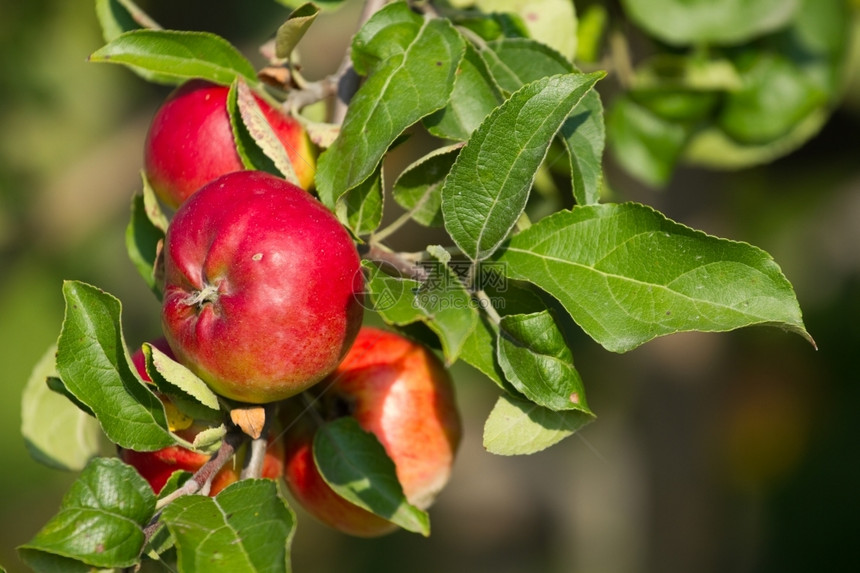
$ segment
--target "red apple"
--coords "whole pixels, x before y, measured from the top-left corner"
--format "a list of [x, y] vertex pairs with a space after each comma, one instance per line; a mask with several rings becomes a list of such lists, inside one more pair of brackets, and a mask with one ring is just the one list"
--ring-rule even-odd
[[[236, 148], [227, 108], [228, 87], [214, 84], [201, 80], [191, 80], [176, 89], [156, 113], [148, 131], [144, 147], [144, 169], [151, 186], [162, 201], [174, 209], [202, 186], [221, 175], [244, 169]], [[255, 95], [262, 112], [286, 150], [301, 186], [306, 189], [312, 187], [315, 168], [315, 159], [312, 146], [302, 125], [295, 119], [270, 106], [266, 101]]]
[[301, 188], [262, 172], [244, 171], [227, 174], [204, 186], [178, 209], [167, 231], [164, 249], [164, 289], [162, 320], [164, 334], [177, 358], [221, 395], [247, 403], [266, 403], [283, 399], [307, 389], [334, 370], [349, 349], [361, 325], [363, 281], [357, 251], [349, 234], [329, 210]]
[[[209, 456], [180, 446], [174, 445], [154, 451], [140, 452], [119, 447], [119, 456], [122, 460], [135, 468], [141, 476], [148, 481], [155, 493], [159, 493], [173, 473], [180, 470], [195, 472], [205, 464]], [[241, 451], [216, 474], [212, 481], [209, 494], [213, 496], [235, 481], [239, 479], [244, 451]], [[264, 459], [262, 476], [271, 479], [278, 479], [283, 474], [283, 445], [281, 441], [271, 438]], [[144, 381], [152, 382], [145, 368], [145, 357], [141, 349], [132, 355], [133, 364]], [[197, 433], [206, 427], [202, 425], [194, 424], [175, 432], [186, 440], [192, 441]], [[165, 339], [160, 338], [150, 343], [173, 358]], [[165, 403], [169, 405], [169, 398], [160, 396]]]
[[[397, 476], [409, 502], [421, 508], [428, 508], [447, 481], [461, 437], [461, 423], [449, 374], [438, 358], [426, 347], [397, 334], [364, 326], [347, 355], [335, 372], [314, 390], [320, 389], [319, 405], [324, 419], [351, 414], [365, 431], [371, 432], [376, 436], [395, 465]], [[397, 528], [391, 522], [370, 513], [339, 496], [324, 482], [315, 465], [312, 453], [312, 442], [317, 425], [314, 418], [300, 411], [292, 420], [284, 420], [286, 457], [284, 478], [292, 495], [303, 508], [322, 522], [349, 534], [364, 537], [383, 535]]]

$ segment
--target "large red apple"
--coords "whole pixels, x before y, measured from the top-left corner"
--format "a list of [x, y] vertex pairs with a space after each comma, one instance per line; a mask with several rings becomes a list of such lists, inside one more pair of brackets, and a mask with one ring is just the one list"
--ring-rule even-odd
[[[144, 148], [144, 170], [156, 194], [169, 206], [175, 208], [201, 187], [219, 176], [244, 168], [235, 146], [233, 133], [227, 108], [228, 88], [201, 80], [191, 80], [176, 89], [155, 114], [146, 138]], [[303, 127], [297, 120], [270, 106], [266, 101], [255, 95], [262, 112], [286, 150], [300, 185], [307, 190], [313, 184], [315, 160], [312, 146]]]
[[[461, 423], [449, 374], [445, 367], [429, 349], [398, 334], [364, 326], [346, 357], [333, 374], [313, 390], [320, 389], [319, 405], [324, 419], [351, 414], [365, 431], [372, 432], [378, 439], [395, 465], [397, 476], [409, 502], [421, 508], [429, 507], [448, 479], [461, 436]], [[284, 478], [292, 495], [303, 508], [322, 522], [349, 534], [364, 537], [383, 535], [394, 530], [395, 525], [354, 505], [338, 495], [324, 482], [313, 460], [312, 443], [317, 427], [315, 418], [299, 411], [292, 420], [286, 420]]]
[[351, 345], [361, 325], [363, 281], [357, 251], [349, 234], [329, 210], [301, 188], [263, 172], [243, 171], [222, 176], [194, 193], [177, 211], [167, 231], [164, 249], [164, 289], [162, 320], [164, 334], [177, 358], [221, 395], [244, 402], [266, 403], [287, 398], [312, 386], [336, 368]]
[[[140, 475], [146, 479], [156, 494], [160, 492], [172, 474], [180, 470], [196, 472], [208, 461], [209, 456], [180, 446], [174, 445], [154, 451], [140, 452], [123, 448], [118, 449], [119, 457], [137, 470]], [[240, 478], [241, 462], [245, 454], [243, 449], [216, 474], [212, 481], [209, 494], [213, 496]], [[272, 479], [278, 479], [283, 473], [283, 445], [281, 441], [271, 438], [264, 459], [261, 476]], [[134, 366], [144, 381], [152, 382], [145, 368], [145, 357], [141, 349], [131, 356]], [[202, 425], [192, 424], [176, 432], [179, 436], [192, 442], [196, 434], [206, 427]], [[173, 358], [165, 339], [161, 338], [150, 343]], [[162, 397], [166, 404], [170, 403], [166, 397]]]

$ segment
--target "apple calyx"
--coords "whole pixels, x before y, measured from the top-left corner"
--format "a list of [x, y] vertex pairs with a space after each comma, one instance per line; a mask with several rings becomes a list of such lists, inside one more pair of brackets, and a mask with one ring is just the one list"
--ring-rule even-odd
[[207, 304], [216, 304], [218, 301], [220, 293], [220, 287], [217, 285], [205, 283], [203, 288], [197, 291], [190, 293], [183, 302], [188, 306], [195, 306], [199, 309], [201, 309]]

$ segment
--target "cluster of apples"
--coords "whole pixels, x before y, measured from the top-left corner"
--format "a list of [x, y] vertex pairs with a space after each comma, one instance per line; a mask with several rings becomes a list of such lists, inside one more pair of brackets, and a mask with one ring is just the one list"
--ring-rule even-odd
[[[434, 353], [422, 345], [397, 333], [364, 326], [363, 277], [354, 240], [332, 213], [313, 196], [314, 155], [305, 130], [297, 120], [255, 95], [262, 113], [287, 152], [301, 187], [268, 173], [245, 169], [236, 149], [227, 104], [229, 88], [194, 79], [177, 88], [156, 113], [145, 142], [144, 171], [161, 202], [175, 209], [164, 240], [162, 325], [164, 337], [151, 343], [196, 373], [216, 394], [246, 404], [278, 404], [278, 424], [272, 424], [262, 477], [284, 480], [293, 497], [306, 511], [332, 527], [357, 536], [377, 536], [396, 529], [395, 525], [345, 500], [326, 484], [315, 465], [311, 443], [323, 420], [352, 415], [364, 430], [374, 433], [392, 460], [408, 502], [426, 509], [447, 480], [461, 436], [461, 426], [449, 374]], [[158, 493], [175, 470], [197, 471], [209, 457], [177, 445], [154, 452], [119, 451], [121, 458], [136, 468]], [[211, 496], [239, 478], [239, 459], [221, 469], [211, 484]], [[206, 426], [194, 420], [176, 432], [189, 440]], [[141, 350], [132, 357], [142, 379], [149, 381]], [[309, 402], [316, 411], [309, 415]]]

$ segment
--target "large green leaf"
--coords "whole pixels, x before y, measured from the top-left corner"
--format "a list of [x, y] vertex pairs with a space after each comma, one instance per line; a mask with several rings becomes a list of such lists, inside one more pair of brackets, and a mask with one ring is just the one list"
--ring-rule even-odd
[[254, 86], [259, 84], [254, 67], [232, 44], [217, 35], [205, 32], [141, 29], [124, 32], [90, 55], [89, 61], [122, 64], [136, 70], [145, 70], [155, 73], [160, 78], [169, 78], [174, 83], [180, 83], [191, 78], [200, 78], [224, 85], [230, 85], [236, 77], [241, 77]]
[[[573, 194], [578, 204], [593, 204], [599, 201], [602, 176], [602, 157], [605, 141], [603, 108], [598, 92], [591, 89], [574, 109], [563, 125], [559, 134], [569, 154]], [[503, 89], [509, 92], [515, 91], [523, 85], [547, 76], [577, 71], [570, 61], [556, 51], [541, 43], [530, 39], [508, 38], [488, 43], [487, 48], [481, 52], [494, 78]]]
[[625, 10], [631, 19], [649, 33], [670, 44], [737, 44], [774, 30], [788, 23], [798, 8], [800, 0], [621, 0]]
[[547, 77], [528, 84], [516, 92], [489, 116], [475, 132], [460, 154], [445, 182], [442, 192], [442, 208], [446, 229], [459, 247], [470, 259], [477, 261], [490, 256], [506, 238], [523, 211], [536, 173], [547, 152], [550, 143], [569, 115], [603, 73], [583, 74], [576, 73]]
[[712, 237], [672, 221], [649, 207], [627, 203], [578, 207], [549, 216], [512, 238], [500, 251], [496, 257], [510, 277], [533, 283], [557, 299], [584, 331], [607, 349], [617, 352], [628, 351], [655, 337], [681, 331], [725, 331], [752, 325], [772, 325], [796, 332], [811, 340], [804, 327], [799, 307], [791, 286], [768, 254], [748, 244]]
[[[365, 40], [359, 47], [354, 43], [357, 61], [365, 61], [370, 74], [352, 99], [339, 136], [319, 158], [316, 182], [319, 195], [324, 204], [333, 209], [340, 197], [372, 175], [389, 147], [404, 130], [422, 118], [446, 105], [464, 49], [464, 42], [447, 20], [422, 18], [409, 10], [405, 3], [395, 2], [376, 13], [363, 28], [376, 30], [371, 40], [366, 40], [364, 32], [358, 37]], [[387, 24], [394, 12], [397, 16], [392, 25]]]
[[545, 408], [527, 400], [504, 394], [497, 401], [485, 423], [483, 435], [483, 446], [491, 453], [499, 455], [525, 455], [542, 451], [574, 433], [593, 420], [595, 416], [579, 410], [555, 411]]
[[573, 364], [573, 356], [560, 330], [549, 312], [544, 311], [539, 313], [510, 315], [501, 318], [497, 347], [498, 360], [507, 380], [520, 392], [532, 402], [553, 410], [579, 410], [590, 412], [586, 403], [583, 383]]
[[35, 366], [22, 393], [21, 429], [27, 448], [35, 459], [47, 465], [61, 469], [78, 471], [82, 470], [88, 461], [98, 452], [100, 432], [98, 422], [91, 416], [79, 408], [65, 397], [52, 391], [47, 384], [47, 377], [56, 376], [55, 359], [56, 347], [52, 346], [43, 356]]
[[175, 444], [175, 439], [168, 431], [163, 405], [134, 372], [121, 330], [121, 304], [118, 299], [92, 286], [77, 281], [66, 281], [62, 287], [66, 305], [66, 313], [58, 343], [57, 370], [67, 390], [94, 413], [107, 437], [113, 442], [123, 447], [140, 451], [151, 451]]
[[95, 458], [86, 467], [64, 497], [59, 512], [36, 535], [31, 541], [19, 549], [25, 561], [32, 560], [40, 564], [39, 570], [61, 570], [62, 565], [72, 559], [95, 567], [110, 568], [131, 567], [136, 563], [145, 539], [143, 529], [155, 512], [156, 497], [150, 486], [134, 469], [115, 458]]
[[162, 520], [175, 539], [180, 573], [206, 572], [211, 573], [286, 573], [290, 571], [290, 546], [295, 527], [295, 517], [283, 498], [279, 496], [276, 483], [266, 479], [245, 479], [230, 485], [214, 498], [198, 495], [179, 497], [164, 508]]
[[352, 503], [393, 522], [407, 530], [428, 536], [430, 531], [429, 518], [425, 512], [409, 504], [398, 480], [394, 464], [386, 453], [382, 445], [372, 433], [365, 432], [353, 417], [344, 417], [326, 424], [317, 431], [313, 444], [313, 452], [316, 465], [325, 481], [340, 495]]

